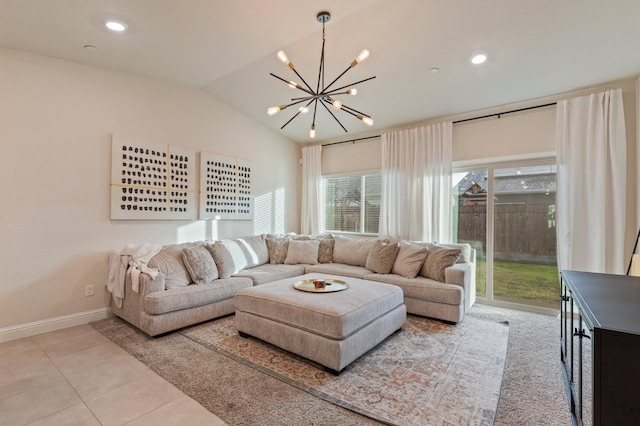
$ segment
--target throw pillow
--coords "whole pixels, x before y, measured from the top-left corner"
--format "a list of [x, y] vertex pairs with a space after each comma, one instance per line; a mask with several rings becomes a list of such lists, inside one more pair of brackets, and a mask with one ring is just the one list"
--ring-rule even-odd
[[429, 250], [425, 247], [407, 243], [406, 241], [401, 241], [399, 245], [399, 251], [391, 271], [394, 274], [400, 275], [409, 278], [415, 278], [425, 262]]
[[156, 256], [150, 259], [148, 266], [150, 268], [156, 268], [161, 273], [165, 275], [165, 289], [169, 289], [185, 287], [193, 281], [185, 267], [182, 257], [182, 249], [186, 247], [190, 247], [195, 244], [190, 243], [165, 245]]
[[225, 245], [221, 242], [217, 242], [212, 244], [208, 244], [207, 248], [210, 252], [214, 260], [217, 267], [220, 278], [229, 278], [237, 272], [233, 257], [231, 253]]
[[461, 252], [461, 250], [457, 248], [448, 248], [443, 246], [431, 245], [427, 258], [420, 272], [420, 275], [441, 282], [445, 282], [445, 269], [455, 264]]
[[293, 240], [289, 242], [288, 247], [287, 255], [284, 263], [289, 265], [296, 264], [309, 264], [313, 265], [318, 263], [318, 253], [320, 242], [317, 240]]
[[318, 254], [318, 263], [333, 263], [334, 240], [333, 236], [329, 235], [330, 236], [319, 236], [318, 241], [320, 242]]
[[377, 239], [369, 238], [353, 238], [336, 235], [334, 238], [333, 261], [335, 263], [340, 263], [355, 266], [365, 266], [367, 258], [371, 249], [375, 243]]
[[233, 240], [238, 244], [244, 254], [247, 263], [247, 267], [255, 267], [266, 263], [269, 261], [269, 257], [264, 235], [258, 235], [256, 236], [250, 236], [239, 238]]
[[374, 272], [381, 274], [388, 274], [391, 270], [396, 260], [400, 248], [398, 243], [386, 243], [380, 240], [376, 241], [367, 258], [365, 267]]
[[467, 263], [471, 262], [471, 248], [470, 244], [464, 243], [452, 243], [450, 244], [441, 244], [443, 247], [455, 249], [460, 249], [460, 255], [456, 262], [457, 263]]
[[213, 281], [219, 277], [217, 267], [211, 254], [207, 248], [203, 246], [197, 246], [193, 247], [187, 247], [182, 250], [182, 257], [186, 268], [192, 280], [196, 284], [206, 284]]
[[288, 249], [289, 239], [285, 237], [267, 237], [266, 239], [269, 261], [272, 264], [283, 264], [286, 258]]

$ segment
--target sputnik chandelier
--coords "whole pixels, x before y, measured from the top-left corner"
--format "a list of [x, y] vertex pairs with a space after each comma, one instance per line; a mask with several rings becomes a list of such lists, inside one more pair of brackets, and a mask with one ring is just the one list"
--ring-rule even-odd
[[278, 58], [290, 68], [302, 82], [304, 86], [292, 81], [287, 80], [272, 73], [270, 75], [284, 82], [290, 87], [305, 92], [304, 96], [291, 98], [291, 103], [268, 108], [267, 113], [271, 116], [275, 115], [282, 110], [295, 105], [303, 104], [298, 110], [281, 128], [282, 129], [298, 116], [307, 112], [313, 107], [313, 118], [309, 134], [310, 138], [314, 138], [316, 134], [315, 128], [316, 116], [318, 105], [322, 105], [346, 133], [347, 130], [327, 105], [331, 105], [334, 110], [341, 110], [359, 119], [369, 126], [374, 125], [371, 117], [344, 104], [334, 97], [340, 95], [356, 95], [358, 90], [352, 86], [377, 78], [373, 76], [338, 88], [332, 88], [335, 83], [350, 70], [369, 56], [369, 50], [363, 50], [345, 71], [344, 71], [329, 84], [325, 86], [325, 23], [330, 20], [330, 12], [323, 11], [317, 14], [317, 21], [322, 23], [322, 46], [317, 84], [314, 90], [295, 69], [294, 65], [282, 50], [277, 53]]

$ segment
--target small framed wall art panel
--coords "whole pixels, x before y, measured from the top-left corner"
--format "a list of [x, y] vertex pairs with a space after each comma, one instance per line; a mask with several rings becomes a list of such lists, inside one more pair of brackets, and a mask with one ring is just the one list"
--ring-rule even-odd
[[253, 218], [253, 202], [251, 196], [251, 163], [245, 160], [206, 152], [200, 152], [200, 190], [199, 219], [211, 219], [234, 220], [240, 219], [249, 220]]
[[195, 153], [170, 145], [155, 144], [132, 138], [112, 135], [111, 178], [111, 220], [194, 220], [196, 215], [196, 168]]

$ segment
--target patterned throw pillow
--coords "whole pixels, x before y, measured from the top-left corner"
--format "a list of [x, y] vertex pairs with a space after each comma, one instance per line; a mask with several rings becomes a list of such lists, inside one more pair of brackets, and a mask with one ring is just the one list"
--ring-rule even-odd
[[195, 284], [206, 284], [218, 278], [218, 270], [211, 254], [207, 248], [203, 246], [196, 246], [192, 247], [187, 247], [182, 249], [182, 257], [186, 268]]
[[428, 252], [427, 247], [410, 244], [405, 241], [401, 241], [399, 245], [400, 247], [397, 257], [391, 271], [394, 274], [400, 275], [409, 278], [415, 278], [425, 262]]
[[320, 242], [318, 254], [318, 263], [333, 263], [333, 257], [334, 245], [335, 241], [333, 236], [319, 236], [318, 241]]
[[289, 239], [285, 237], [275, 237], [267, 236], [266, 240], [269, 258], [269, 262], [272, 264], [283, 264], [286, 259], [288, 249]]
[[365, 267], [374, 272], [381, 274], [388, 274], [391, 270], [395, 262], [400, 248], [398, 243], [386, 243], [380, 240], [377, 240], [368, 255]]
[[320, 243], [318, 240], [308, 240], [304, 241], [300, 240], [293, 240], [289, 242], [288, 247], [287, 255], [284, 263], [289, 265], [296, 264], [309, 264], [313, 265], [318, 263], [318, 251]]
[[457, 248], [448, 248], [443, 246], [431, 245], [429, 249], [429, 253], [420, 272], [420, 275], [440, 282], [445, 282], [445, 269], [455, 264], [459, 257], [460, 256], [461, 250]]

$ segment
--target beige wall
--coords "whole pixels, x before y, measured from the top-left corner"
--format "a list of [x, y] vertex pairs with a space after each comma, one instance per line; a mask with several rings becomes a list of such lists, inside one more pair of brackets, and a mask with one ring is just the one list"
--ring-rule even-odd
[[[0, 48], [0, 195], [0, 342], [2, 333], [25, 324], [102, 309], [109, 305], [109, 297], [104, 289], [109, 251], [122, 248], [128, 242], [161, 244], [250, 234], [255, 231], [298, 231], [299, 224], [300, 147], [281, 136], [247, 118], [201, 91], [156, 80], [7, 49]], [[256, 221], [110, 221], [110, 142], [112, 133], [161, 144], [172, 144], [195, 152], [204, 151], [243, 158], [254, 162], [253, 194], [256, 198]], [[84, 289], [87, 284], [95, 285], [95, 297], [84, 297]]]

